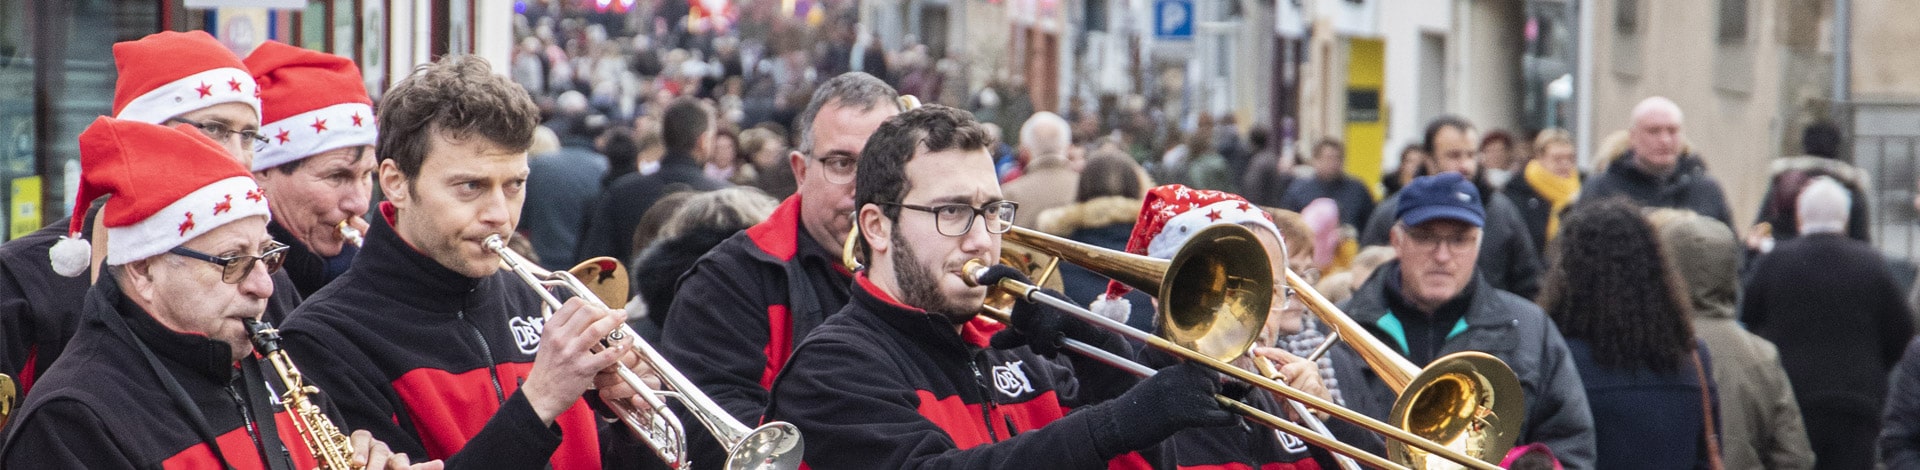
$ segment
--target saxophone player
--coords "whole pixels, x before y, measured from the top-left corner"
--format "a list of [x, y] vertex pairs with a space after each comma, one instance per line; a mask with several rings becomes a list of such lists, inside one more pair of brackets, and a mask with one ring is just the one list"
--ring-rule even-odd
[[[286, 249], [267, 234], [268, 202], [248, 172], [214, 141], [186, 125], [172, 127], [101, 117], [79, 137], [84, 170], [79, 191], [80, 202], [111, 195], [100, 216], [110, 234], [104, 270], [85, 298], [84, 319], [62, 359], [47, 371], [0, 442], [0, 468], [316, 468], [315, 452], [307, 447], [267, 385], [274, 372], [255, 357], [246, 324], [259, 318], [274, 290], [270, 275], [280, 267]], [[354, 456], [347, 467], [440, 469], [440, 461], [410, 467], [408, 459], [362, 429], [343, 441]], [[95, 248], [78, 242], [65, 248], [83, 256]]]

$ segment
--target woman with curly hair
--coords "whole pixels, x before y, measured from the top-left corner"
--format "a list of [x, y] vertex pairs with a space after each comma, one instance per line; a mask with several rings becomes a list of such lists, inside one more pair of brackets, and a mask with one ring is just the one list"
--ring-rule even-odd
[[1579, 204], [1567, 215], [1551, 250], [1553, 260], [1538, 301], [1567, 341], [1585, 387], [1594, 423], [1597, 448], [1596, 468], [1709, 468], [1709, 453], [1717, 453], [1717, 443], [1708, 445], [1713, 382], [1707, 378], [1707, 353], [1693, 336], [1687, 292], [1639, 206], [1625, 199], [1609, 199]]

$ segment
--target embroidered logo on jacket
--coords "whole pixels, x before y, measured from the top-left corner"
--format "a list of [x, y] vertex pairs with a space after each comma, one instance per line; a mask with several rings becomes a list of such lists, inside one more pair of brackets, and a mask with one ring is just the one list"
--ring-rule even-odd
[[538, 317], [511, 317], [508, 322], [508, 326], [512, 333], [515, 342], [520, 352], [527, 354], [533, 354], [537, 352], [541, 339], [544, 327], [545, 319]]
[[1285, 452], [1292, 454], [1302, 453], [1308, 450], [1305, 442], [1295, 435], [1277, 430], [1272, 431]]
[[1012, 361], [991, 368], [994, 386], [1003, 394], [1009, 397], [1018, 397], [1023, 393], [1034, 392], [1033, 387], [1022, 367], [1023, 361]]

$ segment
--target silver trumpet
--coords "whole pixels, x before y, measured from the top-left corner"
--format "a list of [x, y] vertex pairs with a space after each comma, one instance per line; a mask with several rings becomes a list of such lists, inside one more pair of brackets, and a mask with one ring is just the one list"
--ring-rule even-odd
[[[665, 405], [664, 398], [676, 398], [725, 446], [729, 455], [725, 468], [732, 470], [790, 470], [799, 468], [804, 451], [804, 442], [797, 428], [788, 423], [775, 421], [753, 428], [743, 425], [695, 387], [624, 323], [599, 344], [601, 349], [630, 336], [639, 355], [657, 374], [663, 385], [659, 390], [649, 386], [625, 364], [616, 362], [612, 369], [629, 386], [636, 390], [647, 407], [640, 410], [624, 400], [604, 401], [635, 436], [645, 442], [671, 469], [688, 467], [684, 425]], [[494, 234], [485, 239], [486, 247], [500, 255], [503, 266], [512, 271], [539, 294], [546, 306], [545, 313], [549, 314], [563, 304], [553, 290], [565, 290], [595, 306], [607, 307], [604, 297], [624, 305], [627, 286], [624, 268], [610, 258], [597, 258], [585, 261], [570, 271], [554, 272], [541, 269], [508, 247], [500, 235]], [[587, 285], [576, 272], [592, 273], [599, 290]], [[602, 282], [616, 277], [618, 282]]]

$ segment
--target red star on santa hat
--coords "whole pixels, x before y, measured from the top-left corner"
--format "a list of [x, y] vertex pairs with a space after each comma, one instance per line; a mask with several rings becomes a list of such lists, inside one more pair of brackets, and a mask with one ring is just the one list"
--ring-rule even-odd
[[242, 84], [235, 79], [230, 79], [228, 83], [230, 86], [231, 90], [237, 92], [242, 91]]
[[1221, 212], [1217, 209], [1212, 209], [1207, 215], [1210, 222], [1216, 222], [1221, 219]]
[[310, 127], [314, 128], [317, 133], [323, 132], [327, 130], [326, 124], [326, 120], [317, 118], [313, 124], [310, 124]]
[[362, 127], [363, 121], [362, 116], [356, 113], [351, 116], [352, 124], [355, 127]]
[[1248, 211], [1252, 210], [1251, 205], [1245, 202], [1242, 202], [1237, 205], [1238, 210], [1244, 211]]
[[290, 130], [286, 129], [282, 129], [275, 137], [279, 143], [284, 144], [288, 143], [290, 140]]
[[203, 82], [199, 87], [195, 89], [198, 93], [200, 98], [205, 98], [211, 96], [211, 86]]
[[185, 220], [180, 224], [178, 229], [181, 236], [184, 236], [188, 231], [192, 230], [195, 226], [193, 219], [193, 213], [187, 212], [185, 215]]
[[214, 204], [213, 209], [213, 214], [218, 215], [230, 211], [232, 208], [232, 198], [230, 194], [224, 196], [223, 200]]

